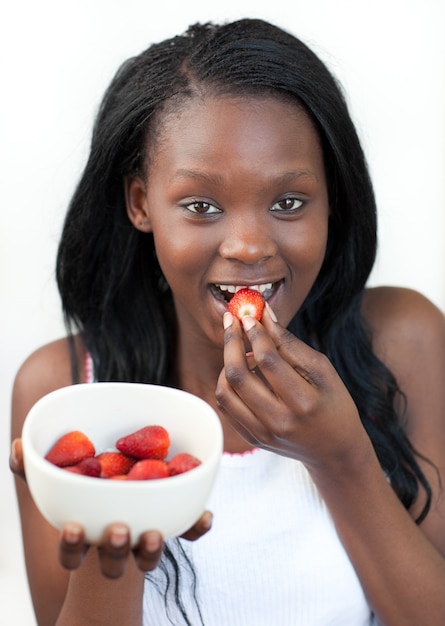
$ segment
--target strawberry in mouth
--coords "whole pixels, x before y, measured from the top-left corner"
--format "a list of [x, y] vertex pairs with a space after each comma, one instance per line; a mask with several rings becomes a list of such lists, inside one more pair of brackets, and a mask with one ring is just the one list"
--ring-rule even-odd
[[[233, 314], [240, 319], [245, 315], [252, 315], [258, 319], [261, 318], [264, 302], [270, 298], [277, 290], [283, 281], [282, 280], [275, 282], [263, 283], [254, 285], [210, 284], [210, 291], [216, 299], [225, 303], [228, 305], [228, 309]], [[251, 306], [244, 307], [245, 303]], [[252, 302], [257, 303], [252, 306]]]
[[251, 316], [258, 320], [261, 319], [264, 308], [264, 301], [263, 297], [259, 291], [254, 290], [247, 288], [239, 289], [230, 301], [228, 307], [229, 311], [241, 321], [246, 316]]

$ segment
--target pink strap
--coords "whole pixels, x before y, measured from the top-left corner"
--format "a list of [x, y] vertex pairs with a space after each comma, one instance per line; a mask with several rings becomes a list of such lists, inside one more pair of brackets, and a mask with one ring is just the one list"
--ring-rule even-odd
[[86, 383], [93, 383], [94, 381], [93, 362], [91, 356], [89, 352], [86, 353], [85, 362], [85, 379]]

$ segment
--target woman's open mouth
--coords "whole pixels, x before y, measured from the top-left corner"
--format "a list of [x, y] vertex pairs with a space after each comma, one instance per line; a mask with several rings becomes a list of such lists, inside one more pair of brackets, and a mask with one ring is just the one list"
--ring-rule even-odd
[[222, 284], [211, 284], [210, 289], [215, 298], [228, 303], [237, 291], [246, 288], [259, 292], [265, 300], [268, 300], [276, 290], [282, 281], [272, 283], [272, 282], [253, 285], [244, 285]]

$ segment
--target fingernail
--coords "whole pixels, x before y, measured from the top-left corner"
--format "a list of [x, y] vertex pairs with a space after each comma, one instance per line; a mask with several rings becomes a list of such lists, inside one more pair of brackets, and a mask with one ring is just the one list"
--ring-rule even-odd
[[119, 548], [125, 545], [128, 541], [128, 530], [124, 527], [115, 527], [112, 532], [110, 536], [110, 542], [113, 547]]
[[63, 536], [64, 540], [68, 543], [75, 544], [79, 542], [81, 533], [79, 526], [75, 524], [69, 523], [64, 527]]
[[268, 302], [266, 300], [265, 305], [266, 309], [267, 308], [269, 315], [274, 322], [277, 323], [278, 321], [276, 316], [274, 312]]
[[255, 323], [255, 321], [253, 317], [249, 316], [244, 316], [242, 319], [243, 328], [247, 331], [254, 327]]
[[223, 325], [224, 329], [228, 329], [232, 324], [233, 320], [233, 317], [231, 313], [227, 311], [227, 312], [224, 313], [223, 318]]
[[145, 543], [147, 551], [154, 553], [160, 550], [162, 542], [161, 536], [156, 532], [148, 532], [146, 535], [146, 539]]
[[213, 515], [210, 511], [206, 511], [203, 515], [201, 519], [201, 526], [203, 531], [207, 531], [211, 528], [213, 519]]
[[10, 466], [13, 467], [17, 467], [18, 463], [18, 457], [17, 452], [18, 440], [16, 439], [14, 440], [13, 440], [11, 444], [10, 459]]

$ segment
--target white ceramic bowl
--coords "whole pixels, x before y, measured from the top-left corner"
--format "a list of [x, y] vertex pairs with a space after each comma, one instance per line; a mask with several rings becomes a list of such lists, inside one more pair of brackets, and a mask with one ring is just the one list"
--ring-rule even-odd
[[[88, 543], [98, 543], [107, 525], [114, 522], [122, 522], [130, 528], [132, 545], [136, 543], [142, 532], [149, 530], [159, 530], [165, 538], [179, 536], [195, 523], [204, 510], [218, 470], [223, 448], [222, 428], [216, 412], [204, 401], [189, 393], [157, 385], [125, 383], [96, 383], [71, 386], [53, 392], [40, 399], [31, 409], [25, 421], [22, 436], [25, 468], [28, 486], [37, 507], [50, 524], [60, 529], [69, 521], [78, 522], [84, 527]], [[149, 424], [163, 425], [170, 433], [171, 445], [168, 458], [179, 452], [188, 452], [201, 460], [202, 464], [186, 473], [163, 479], [140, 481], [120, 481], [82, 476], [62, 470], [44, 459], [45, 454], [61, 435], [72, 430], [81, 430], [93, 441], [97, 453], [113, 447], [117, 439]]]

